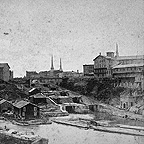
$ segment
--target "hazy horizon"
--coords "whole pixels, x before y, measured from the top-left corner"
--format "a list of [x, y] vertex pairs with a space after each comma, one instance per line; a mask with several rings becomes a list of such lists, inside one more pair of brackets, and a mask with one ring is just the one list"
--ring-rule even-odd
[[144, 1], [142, 0], [92, 0], [40, 0], [25, 0], [21, 1], [15, 0], [0, 0], [0, 62], [8, 62], [11, 68], [14, 72], [14, 77], [24, 76], [26, 71], [35, 71], [50, 70], [51, 55], [54, 54], [54, 68], [59, 70], [59, 59], [62, 58], [63, 71], [70, 70], [76, 71], [77, 69], [81, 72], [84, 64], [92, 64], [94, 58], [101, 52], [103, 56], [107, 51], [111, 51], [115, 52], [117, 43], [119, 47], [119, 55], [144, 55]]

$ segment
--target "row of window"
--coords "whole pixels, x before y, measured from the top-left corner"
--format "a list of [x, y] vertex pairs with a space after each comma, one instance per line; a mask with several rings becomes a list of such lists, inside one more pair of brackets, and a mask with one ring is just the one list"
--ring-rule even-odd
[[137, 67], [134, 67], [130, 68], [118, 68], [120, 69], [117, 68], [112, 70], [116, 72], [117, 71], [136, 71], [137, 70], [142, 71], [144, 69], [142, 67], [136, 68]]
[[138, 63], [142, 63], [144, 61], [142, 60], [138, 59], [140, 60], [120, 60], [118, 61], [122, 64], [127, 64]]
[[95, 64], [95, 68], [102, 68], [111, 67], [111, 64], [105, 65], [107, 64]]
[[[23, 111], [26, 112], [26, 107], [23, 107]], [[37, 107], [34, 107], [34, 111], [37, 111]]]

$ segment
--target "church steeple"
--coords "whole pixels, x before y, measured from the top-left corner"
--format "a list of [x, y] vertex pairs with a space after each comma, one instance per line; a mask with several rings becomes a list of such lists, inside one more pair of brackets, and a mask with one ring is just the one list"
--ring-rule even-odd
[[116, 56], [114, 57], [119, 57], [118, 46], [117, 42], [116, 44]]
[[62, 68], [61, 57], [60, 60], [60, 69], [58, 70], [63, 71]]
[[51, 70], [54, 70], [53, 60], [53, 56], [52, 54], [51, 61]]

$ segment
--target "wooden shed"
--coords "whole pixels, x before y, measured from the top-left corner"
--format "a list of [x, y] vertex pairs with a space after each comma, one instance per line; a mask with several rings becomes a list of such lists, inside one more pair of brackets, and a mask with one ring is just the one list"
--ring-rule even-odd
[[27, 101], [22, 100], [18, 102], [13, 105], [14, 107], [14, 113], [17, 118], [24, 119], [29, 119], [38, 118], [40, 115], [40, 108], [36, 105]]

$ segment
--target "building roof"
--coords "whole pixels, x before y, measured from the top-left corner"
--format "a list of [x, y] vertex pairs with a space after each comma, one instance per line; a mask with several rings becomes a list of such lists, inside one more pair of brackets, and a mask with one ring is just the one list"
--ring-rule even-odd
[[0, 67], [3, 67], [7, 65], [10, 69], [10, 66], [7, 64], [9, 63], [0, 63]]
[[85, 64], [82, 66], [94, 66], [94, 64]]
[[33, 88], [28, 91], [31, 92], [35, 90], [37, 88]]
[[121, 60], [132, 59], [144, 59], [144, 55], [137, 55], [133, 56], [121, 56], [117, 57], [117, 60]]
[[63, 105], [68, 106], [86, 106], [84, 104], [74, 103], [63, 103]]
[[115, 57], [103, 56], [104, 55], [99, 55], [94, 59], [92, 60], [94, 61], [99, 57], [103, 57], [107, 59], [112, 59], [112, 61]]
[[22, 100], [20, 101], [15, 104], [12, 105], [16, 106], [14, 107], [21, 108], [29, 104], [30, 102]]
[[1, 104], [7, 101], [8, 100], [3, 99], [1, 101], [0, 99], [0, 104]]
[[46, 98], [46, 96], [41, 93], [36, 93], [38, 94], [32, 95], [29, 97], [40, 98]]
[[2, 99], [0, 100], [0, 104], [1, 104], [5, 102], [7, 102], [11, 104], [11, 102], [4, 99]]
[[35, 71], [26, 71], [26, 73], [38, 73]]
[[34, 105], [32, 106], [38, 107], [38, 106], [28, 101], [22, 100], [14, 104], [13, 105], [13, 106], [19, 108], [19, 109], [29, 104]]
[[113, 69], [117, 68], [121, 68], [132, 67], [140, 67], [144, 66], [144, 63], [139, 63], [141, 64], [132, 64], [120, 65], [114, 66]]
[[114, 59], [114, 57], [104, 56], [105, 58], [110, 59]]

